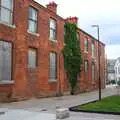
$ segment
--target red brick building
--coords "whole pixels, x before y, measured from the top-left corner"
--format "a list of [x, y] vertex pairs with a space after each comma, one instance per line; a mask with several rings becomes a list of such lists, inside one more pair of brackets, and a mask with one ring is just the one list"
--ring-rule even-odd
[[[57, 6], [54, 2], [47, 5], [47, 8], [44, 7], [36, 2], [32, 0], [6, 0], [7, 2], [0, 0], [0, 15], [1, 13], [0, 20], [0, 98], [4, 99], [9, 98], [23, 100], [21, 99], [26, 99], [32, 96], [41, 97], [53, 96], [66, 93], [69, 91], [68, 86], [68, 82], [65, 74], [63, 56], [61, 52], [64, 46], [64, 26], [65, 20], [56, 14]], [[78, 35], [80, 42], [82, 53], [84, 59], [84, 63], [82, 66], [82, 71], [80, 75], [78, 86], [80, 86], [80, 91], [89, 91], [98, 87], [98, 53], [97, 55], [98, 47], [98, 43], [96, 39], [87, 33], [80, 29], [78, 31]], [[102, 43], [100, 43], [101, 53], [101, 78], [103, 89], [105, 84], [105, 75], [104, 71], [105, 67], [105, 49], [104, 51], [105, 45]], [[68, 18], [67, 21], [77, 23], [77, 18], [76, 17], [72, 18]]]

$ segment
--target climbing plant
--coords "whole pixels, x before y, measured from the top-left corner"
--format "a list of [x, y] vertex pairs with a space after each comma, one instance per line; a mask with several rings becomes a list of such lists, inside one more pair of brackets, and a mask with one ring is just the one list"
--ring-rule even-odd
[[77, 38], [77, 29], [78, 29], [76, 25], [77, 24], [71, 24], [73, 23], [66, 22], [64, 27], [65, 27], [64, 43], [65, 44], [64, 47], [63, 51], [64, 59], [64, 66], [66, 70], [68, 79], [71, 89], [71, 94], [74, 94], [74, 90], [77, 84], [77, 82], [78, 74], [79, 74], [81, 70], [82, 58], [81, 54], [80, 43], [78, 39]]

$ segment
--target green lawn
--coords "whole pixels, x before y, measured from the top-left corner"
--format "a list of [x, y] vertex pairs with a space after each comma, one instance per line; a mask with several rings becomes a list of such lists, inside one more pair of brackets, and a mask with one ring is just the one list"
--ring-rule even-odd
[[98, 111], [107, 112], [115, 112], [120, 113], [120, 96], [109, 96], [111, 97], [107, 97], [103, 99], [99, 102], [91, 103], [81, 106], [77, 106], [79, 107], [76, 109], [80, 110], [93, 111], [95, 111], [100, 112]]

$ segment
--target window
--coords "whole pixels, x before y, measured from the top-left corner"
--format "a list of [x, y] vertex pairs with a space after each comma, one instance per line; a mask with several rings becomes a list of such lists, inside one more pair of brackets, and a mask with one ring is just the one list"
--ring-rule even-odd
[[79, 37], [79, 33], [77, 33], [77, 40], [81, 39]]
[[29, 14], [28, 27], [29, 32], [37, 33], [37, 10], [35, 8], [31, 7], [29, 7]]
[[50, 19], [50, 40], [56, 40], [56, 20], [52, 19]]
[[28, 67], [31, 68], [36, 68], [37, 64], [37, 50], [32, 48], [29, 48], [28, 55]]
[[0, 0], [0, 21], [1, 21], [7, 24], [12, 24], [13, 18], [13, 0]]
[[85, 38], [84, 43], [84, 51], [87, 52], [88, 52], [88, 40], [89, 39]]
[[93, 40], [92, 43], [92, 57], [95, 57], [95, 44]]
[[92, 80], [95, 81], [95, 65], [96, 64], [92, 63]]
[[115, 67], [115, 72], [117, 75], [117, 67]]
[[85, 72], [88, 72], [88, 61], [86, 59], [84, 63], [84, 68]]
[[12, 57], [12, 44], [10, 42], [0, 41], [0, 81], [10, 81], [11, 79], [11, 73], [12, 67], [11, 69]]
[[50, 55], [50, 80], [56, 80], [57, 78], [57, 57], [56, 53], [51, 52]]
[[118, 68], [118, 74], [120, 74], [120, 65]]

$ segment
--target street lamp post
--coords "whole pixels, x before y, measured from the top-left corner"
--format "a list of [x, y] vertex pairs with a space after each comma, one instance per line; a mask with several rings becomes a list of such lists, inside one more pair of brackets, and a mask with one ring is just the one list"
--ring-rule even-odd
[[101, 84], [100, 71], [100, 38], [99, 25], [92, 25], [92, 27], [97, 28], [98, 41], [98, 58], [99, 70], [99, 101], [101, 101]]

